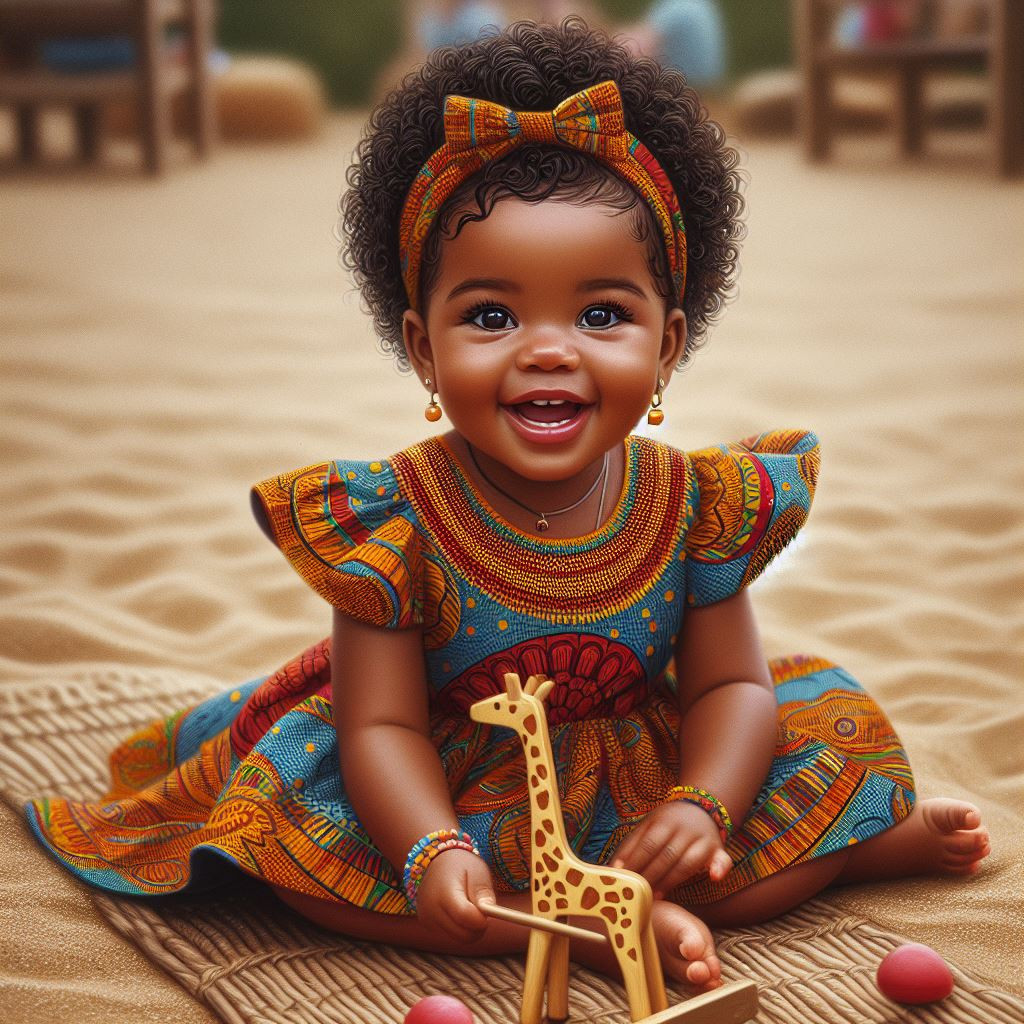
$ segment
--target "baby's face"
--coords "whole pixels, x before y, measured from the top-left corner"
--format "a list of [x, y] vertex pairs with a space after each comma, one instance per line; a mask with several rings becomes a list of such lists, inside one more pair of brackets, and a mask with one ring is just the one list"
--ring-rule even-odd
[[685, 318], [678, 308], [668, 312], [651, 276], [645, 245], [631, 234], [631, 218], [600, 204], [579, 206], [552, 199], [535, 203], [503, 198], [485, 220], [468, 222], [457, 237], [442, 243], [438, 276], [428, 304], [424, 330], [417, 326], [415, 314], [406, 313], [406, 343], [420, 376], [429, 376], [455, 429], [471, 444], [528, 481], [564, 480], [582, 471], [624, 440], [649, 406], [660, 374], [667, 381], [685, 343]]

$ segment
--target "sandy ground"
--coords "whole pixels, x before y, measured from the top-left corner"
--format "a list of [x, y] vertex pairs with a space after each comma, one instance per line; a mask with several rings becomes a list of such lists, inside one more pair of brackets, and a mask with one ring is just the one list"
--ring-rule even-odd
[[[325, 457], [383, 456], [426, 435], [423, 390], [377, 354], [372, 329], [336, 260], [336, 203], [361, 119], [342, 115], [317, 142], [285, 149], [223, 150], [209, 166], [185, 164], [159, 182], [117, 174], [0, 179], [0, 336], [4, 531], [0, 535], [0, 686], [58, 678], [83, 664], [167, 667], [208, 677], [210, 689], [264, 673], [328, 630], [328, 608], [301, 584], [248, 517], [247, 488], [257, 479]], [[694, 365], [670, 382], [662, 438], [684, 448], [739, 437], [770, 427], [813, 427], [823, 439], [824, 459], [819, 495], [805, 533], [753, 591], [769, 653], [811, 651], [846, 665], [877, 695], [904, 737], [923, 795], [951, 794], [977, 801], [992, 829], [994, 854], [974, 880], [905, 882], [844, 889], [837, 901], [892, 930], [932, 944], [951, 960], [1004, 987], [1024, 993], [1022, 792], [1023, 788], [1021, 456], [1024, 188], [994, 181], [971, 157], [943, 156], [902, 171], [882, 151], [848, 151], [828, 170], [803, 166], [793, 146], [750, 147], [749, 225], [740, 294]], [[6, 1021], [208, 1020], [210, 1016], [102, 922], [85, 891], [38, 852], [15, 813], [0, 819], [0, 996]]]

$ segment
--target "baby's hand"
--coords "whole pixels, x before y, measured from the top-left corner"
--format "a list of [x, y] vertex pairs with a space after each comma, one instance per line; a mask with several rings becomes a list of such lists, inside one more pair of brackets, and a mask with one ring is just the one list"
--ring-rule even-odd
[[478, 940], [487, 926], [488, 918], [475, 904], [479, 901], [496, 903], [490, 871], [482, 858], [468, 851], [453, 849], [439, 854], [428, 866], [419, 888], [416, 904], [418, 917], [430, 928], [436, 927], [458, 942], [467, 943]]
[[647, 815], [619, 847], [612, 862], [612, 867], [623, 867], [643, 875], [651, 885], [656, 899], [663, 899], [674, 887], [706, 869], [712, 881], [720, 881], [732, 869], [732, 861], [724, 849], [717, 826], [710, 816], [699, 807], [686, 801], [672, 801], [658, 807]]

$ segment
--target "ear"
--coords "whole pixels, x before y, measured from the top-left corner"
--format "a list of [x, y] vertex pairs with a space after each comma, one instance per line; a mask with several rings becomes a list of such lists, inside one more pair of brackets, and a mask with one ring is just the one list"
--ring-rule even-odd
[[403, 313], [402, 328], [404, 346], [411, 365], [421, 382], [429, 378], [436, 383], [432, 349], [425, 321], [421, 315], [410, 308]]
[[675, 307], [668, 312], [666, 317], [661, 349], [659, 357], [659, 374], [664, 380], [668, 381], [682, 358], [686, 348], [687, 332], [687, 323], [685, 314], [681, 308]]

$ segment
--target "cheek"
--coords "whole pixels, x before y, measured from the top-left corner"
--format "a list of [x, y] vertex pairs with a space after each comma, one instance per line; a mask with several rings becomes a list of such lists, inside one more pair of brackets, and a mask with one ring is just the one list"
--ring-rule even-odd
[[442, 396], [447, 395], [449, 402], [457, 401], [462, 402], [489, 395], [497, 390], [505, 370], [505, 360], [494, 346], [460, 346], [454, 349], [435, 351], [435, 368]]

